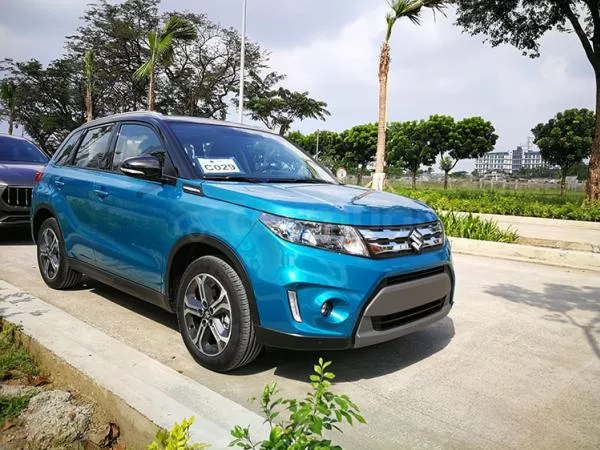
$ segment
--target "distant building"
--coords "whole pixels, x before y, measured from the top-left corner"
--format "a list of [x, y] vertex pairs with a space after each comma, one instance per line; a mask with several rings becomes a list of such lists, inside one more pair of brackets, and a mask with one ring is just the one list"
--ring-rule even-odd
[[537, 169], [550, 168], [549, 164], [543, 160], [540, 152], [529, 150], [525, 150], [520, 146], [509, 152], [492, 152], [487, 154], [482, 157], [477, 159], [476, 164], [476, 168], [479, 174], [494, 173], [492, 172], [510, 174], [517, 173], [522, 169], [534, 170]]

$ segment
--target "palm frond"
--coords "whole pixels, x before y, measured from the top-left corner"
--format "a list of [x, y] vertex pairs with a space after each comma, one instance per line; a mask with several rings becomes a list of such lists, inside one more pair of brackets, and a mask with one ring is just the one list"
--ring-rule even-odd
[[85, 74], [87, 79], [91, 79], [93, 74], [94, 62], [94, 54], [92, 51], [88, 50], [84, 52], [84, 58], [83, 58]]
[[154, 69], [154, 60], [150, 59], [143, 64], [134, 72], [133, 77], [136, 79], [140, 80], [148, 78]]
[[165, 24], [160, 32], [161, 38], [167, 36], [171, 36], [171, 39], [187, 41], [196, 39], [197, 35], [197, 29], [191, 22], [181, 17], [175, 16], [171, 16]]

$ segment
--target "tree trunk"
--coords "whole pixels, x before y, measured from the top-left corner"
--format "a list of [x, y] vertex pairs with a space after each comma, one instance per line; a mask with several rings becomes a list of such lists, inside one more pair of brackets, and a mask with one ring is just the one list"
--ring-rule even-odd
[[8, 134], [11, 135], [13, 134], [14, 124], [14, 107], [11, 107], [9, 110], [8, 125]]
[[155, 69], [153, 68], [150, 73], [149, 77], [148, 92], [148, 111], [154, 111], [155, 109]]
[[589, 172], [586, 192], [588, 201], [600, 201], [600, 68], [596, 72], [596, 113], [595, 132], [592, 147], [592, 152], [589, 164]]
[[85, 100], [86, 110], [86, 121], [90, 123], [93, 119], [93, 105], [91, 80], [86, 81], [86, 96]]
[[566, 189], [566, 178], [568, 170], [569, 169], [566, 169], [561, 171], [560, 191], [561, 195], [561, 196], [565, 195]]
[[412, 189], [416, 189], [416, 182], [417, 172], [415, 171], [410, 173], [412, 173]]
[[363, 167], [359, 168], [357, 172], [357, 185], [360, 185], [362, 181], [363, 173], [364, 169], [364, 165]]
[[448, 177], [449, 173], [450, 172], [446, 171], [444, 173], [444, 189], [447, 189], [448, 187]]
[[387, 120], [387, 107], [388, 79], [390, 59], [390, 50], [388, 42], [385, 40], [381, 48], [379, 70], [379, 109], [378, 132], [376, 159], [376, 170], [373, 179], [373, 188], [377, 190], [383, 190], [383, 185], [385, 177], [384, 169], [385, 165], [386, 132]]

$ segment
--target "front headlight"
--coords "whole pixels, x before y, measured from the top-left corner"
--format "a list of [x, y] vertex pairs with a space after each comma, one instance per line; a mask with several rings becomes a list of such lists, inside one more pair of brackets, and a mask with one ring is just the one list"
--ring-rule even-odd
[[369, 253], [361, 237], [356, 229], [350, 226], [297, 220], [265, 213], [262, 213], [259, 220], [270, 230], [279, 237], [287, 241], [294, 243], [328, 250], [348, 254], [362, 256], [369, 256]]

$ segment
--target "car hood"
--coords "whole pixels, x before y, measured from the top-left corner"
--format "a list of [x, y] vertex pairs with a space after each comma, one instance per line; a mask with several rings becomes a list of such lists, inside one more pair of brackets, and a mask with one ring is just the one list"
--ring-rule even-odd
[[35, 163], [10, 163], [0, 162], [0, 184], [4, 184], [16, 186], [33, 186], [35, 174], [38, 171], [43, 170], [44, 166], [43, 164]]
[[437, 216], [431, 208], [419, 202], [394, 194], [376, 191], [354, 186], [326, 184], [248, 183], [224, 182], [211, 182], [203, 182], [204, 195], [213, 198], [277, 215], [304, 220], [362, 226], [382, 226], [415, 224], [431, 222], [437, 220]]

